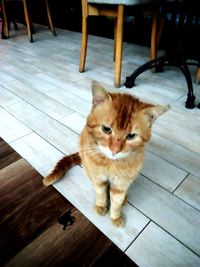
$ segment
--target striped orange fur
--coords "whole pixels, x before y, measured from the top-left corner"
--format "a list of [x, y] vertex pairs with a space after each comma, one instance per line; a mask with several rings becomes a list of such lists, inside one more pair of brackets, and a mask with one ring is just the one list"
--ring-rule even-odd
[[145, 147], [151, 136], [151, 127], [154, 121], [163, 113], [169, 109], [169, 106], [154, 105], [140, 101], [139, 99], [129, 94], [108, 92], [97, 81], [92, 82], [93, 103], [92, 110], [88, 116], [86, 124], [80, 136], [79, 152], [65, 157], [58, 162], [51, 174], [44, 178], [43, 183], [48, 186], [60, 179], [67, 170], [73, 166], [82, 163], [85, 172], [93, 184], [96, 195], [95, 209], [99, 215], [105, 214], [109, 208], [112, 222], [115, 226], [121, 227], [125, 223], [121, 211], [123, 205], [126, 201], [127, 191], [131, 184], [136, 178], [138, 173], [142, 167], [144, 161]]

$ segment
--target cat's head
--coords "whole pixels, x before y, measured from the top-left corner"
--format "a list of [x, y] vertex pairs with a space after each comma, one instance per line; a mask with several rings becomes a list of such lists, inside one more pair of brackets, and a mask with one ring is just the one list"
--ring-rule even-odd
[[95, 142], [99, 151], [105, 156], [114, 160], [124, 158], [133, 152], [144, 146], [144, 144], [151, 138], [151, 127], [154, 121], [163, 113], [169, 109], [169, 106], [154, 105], [142, 102], [137, 98], [128, 94], [107, 92], [98, 82], [94, 81], [92, 82], [93, 102], [93, 108], [87, 120], [87, 128], [91, 137]]

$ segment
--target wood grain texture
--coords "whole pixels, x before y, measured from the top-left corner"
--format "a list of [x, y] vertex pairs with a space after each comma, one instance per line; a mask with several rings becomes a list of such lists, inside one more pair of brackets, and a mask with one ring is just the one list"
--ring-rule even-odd
[[14, 162], [20, 158], [20, 156], [8, 145], [4, 142], [2, 138], [0, 138], [0, 152], [1, 150], [0, 157], [0, 169], [1, 169]]
[[[71, 266], [74, 264], [80, 266], [113, 266], [117, 259], [124, 264], [123, 266], [137, 266], [105, 236], [85, 217], [52, 187], [44, 187], [42, 183], [42, 176], [35, 170], [8, 145], [0, 138], [1, 153], [0, 162], [1, 169], [0, 174], [0, 266], [62, 266]], [[59, 217], [66, 213], [70, 208], [72, 210], [72, 214], [75, 218], [75, 223], [63, 230], [63, 226], [58, 221]], [[115, 257], [112, 256], [115, 252]]]

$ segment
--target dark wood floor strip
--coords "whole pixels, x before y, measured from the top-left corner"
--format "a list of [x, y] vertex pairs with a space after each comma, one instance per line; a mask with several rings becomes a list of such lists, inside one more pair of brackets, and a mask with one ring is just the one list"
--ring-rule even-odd
[[[8, 145], [0, 138], [0, 167], [1, 165], [0, 174], [0, 266], [30, 267], [35, 266], [82, 266], [137, 266], [122, 252], [86, 218], [61, 195], [52, 187], [43, 187], [41, 175], [35, 170]], [[64, 218], [63, 215], [71, 209], [76, 220], [72, 225], [63, 230], [63, 225], [58, 222], [58, 218]]]
[[0, 137], [0, 169], [1, 169], [21, 158], [21, 156], [17, 153]]

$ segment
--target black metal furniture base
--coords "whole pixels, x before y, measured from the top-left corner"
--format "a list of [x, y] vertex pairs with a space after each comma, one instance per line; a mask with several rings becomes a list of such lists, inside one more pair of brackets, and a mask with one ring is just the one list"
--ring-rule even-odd
[[[149, 69], [156, 68], [157, 71], [162, 69], [164, 65], [165, 66], [173, 66], [177, 67], [181, 70], [185, 77], [187, 83], [188, 89], [187, 99], [185, 103], [185, 107], [191, 109], [195, 107], [195, 97], [193, 92], [193, 88], [191, 76], [189, 69], [187, 65], [189, 64], [192, 65], [199, 65], [195, 63], [187, 63], [179, 57], [169, 56], [165, 54], [165, 55], [162, 56], [148, 62], [138, 68], [133, 72], [131, 76], [126, 77], [126, 81], [124, 85], [128, 88], [132, 88], [135, 84], [135, 79], [141, 74], [145, 71]], [[200, 108], [200, 104], [199, 103], [198, 108]]]

